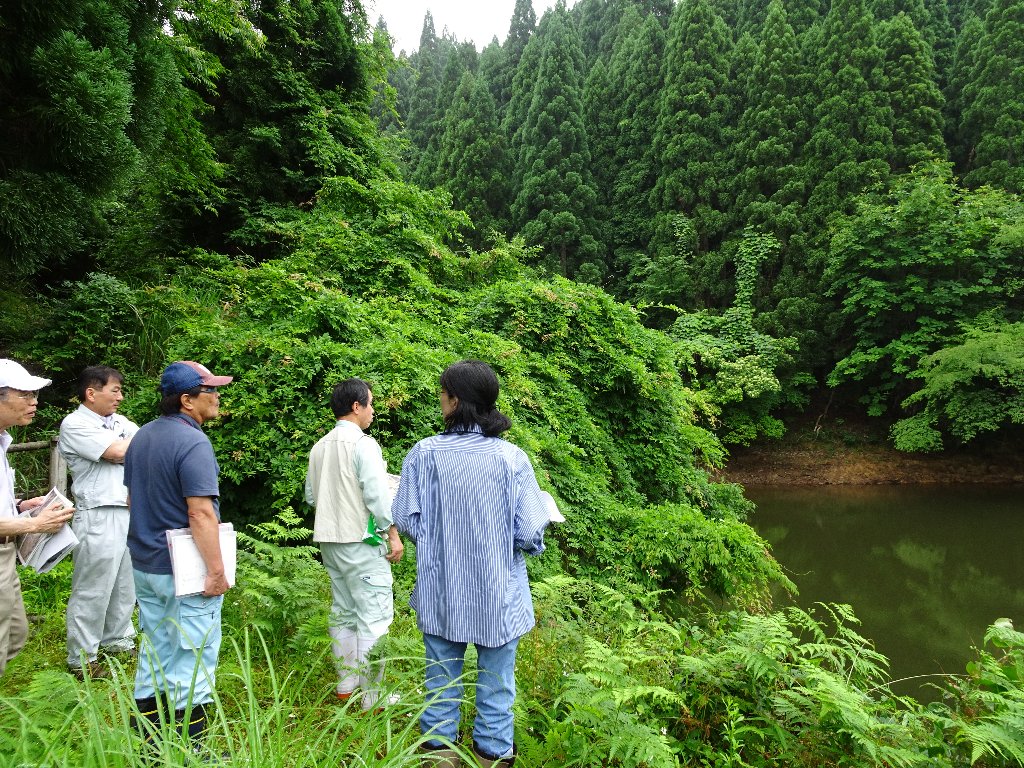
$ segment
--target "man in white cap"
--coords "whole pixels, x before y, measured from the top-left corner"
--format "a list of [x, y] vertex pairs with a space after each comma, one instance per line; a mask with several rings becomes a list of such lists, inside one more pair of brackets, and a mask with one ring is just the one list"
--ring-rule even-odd
[[[234, 377], [213, 375], [206, 367], [191, 361], [178, 361], [167, 366], [160, 380], [160, 417], [142, 426], [132, 439], [125, 456], [124, 482], [128, 489], [129, 511], [128, 547], [132, 560], [140, 626], [149, 644], [140, 648], [135, 684], [135, 697], [141, 715], [157, 725], [164, 710], [194, 742], [199, 742], [206, 727], [205, 706], [212, 701], [221, 637], [221, 607], [228, 585], [219, 541], [219, 467], [211, 444], [201, 427], [219, 415], [219, 387], [230, 383]], [[166, 530], [189, 527], [207, 571], [203, 593], [176, 598]]]
[[80, 542], [73, 552], [74, 572], [66, 613], [68, 667], [80, 678], [87, 669], [91, 676], [106, 676], [110, 672], [98, 661], [98, 654], [134, 654], [136, 633], [131, 620], [136, 602], [132, 567], [126, 544], [128, 521], [127, 493], [123, 480], [124, 457], [132, 436], [138, 431], [138, 425], [116, 412], [123, 398], [123, 376], [117, 369], [95, 364], [85, 368], [79, 378], [78, 393], [81, 405], [62, 420], [57, 447], [67, 462], [73, 478], [72, 488], [76, 509], [72, 526]]
[[4, 671], [7, 664], [24, 646], [27, 639], [27, 621], [16, 569], [16, 536], [30, 533], [55, 533], [70, 520], [73, 510], [45, 510], [36, 517], [17, 517], [18, 514], [41, 504], [42, 497], [20, 500], [15, 497], [14, 473], [8, 462], [7, 450], [13, 440], [7, 430], [14, 426], [26, 426], [34, 419], [38, 401], [38, 390], [50, 384], [50, 380], [34, 376], [18, 363], [9, 359], [0, 359], [0, 477], [0, 676]]

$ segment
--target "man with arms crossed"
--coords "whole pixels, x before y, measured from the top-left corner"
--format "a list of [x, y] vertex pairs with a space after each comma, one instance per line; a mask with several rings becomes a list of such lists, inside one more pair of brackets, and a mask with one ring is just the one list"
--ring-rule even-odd
[[[134, 693], [140, 714], [158, 724], [164, 703], [190, 737], [197, 743], [206, 727], [205, 705], [211, 702], [221, 638], [222, 597], [228, 588], [219, 542], [219, 467], [210, 442], [200, 428], [219, 415], [219, 387], [232, 382], [233, 376], [214, 376], [207, 368], [189, 360], [169, 364], [161, 376], [161, 416], [143, 426], [131, 441], [125, 457], [124, 482], [128, 489], [130, 517], [127, 542], [132, 561], [141, 628], [148, 643], [139, 654]], [[207, 570], [204, 593], [176, 598], [166, 530], [189, 527]]]
[[66, 615], [67, 637], [67, 663], [72, 672], [81, 676], [85, 667], [93, 677], [106, 675], [107, 671], [97, 660], [99, 651], [110, 654], [135, 653], [135, 632], [132, 622], [135, 594], [131, 563], [126, 544], [128, 525], [127, 495], [123, 480], [124, 455], [139, 426], [116, 412], [123, 398], [123, 375], [115, 369], [105, 366], [90, 366], [83, 370], [79, 379], [78, 393], [81, 403], [77, 410], [65, 417], [61, 424], [58, 448], [68, 464], [73, 478], [72, 488], [76, 509], [72, 526], [80, 542], [73, 552], [74, 571]]
[[[400, 561], [404, 548], [391, 519], [392, 498], [381, 449], [374, 439], [363, 432], [373, 421], [372, 393], [367, 382], [352, 377], [335, 386], [329, 403], [337, 422], [335, 428], [320, 440], [311, 450], [305, 489], [306, 501], [315, 507], [314, 540], [320, 544], [323, 561], [331, 579], [333, 600], [330, 631], [340, 679], [336, 691], [338, 698], [346, 701], [357, 687], [362, 689], [361, 707], [366, 711], [378, 706], [383, 671], [383, 663], [370, 664], [371, 653], [381, 637], [386, 634], [394, 617], [391, 564]], [[388, 545], [364, 542], [372, 516], [376, 532], [387, 531]]]
[[7, 431], [10, 427], [27, 425], [34, 419], [38, 401], [38, 390], [50, 384], [50, 380], [34, 376], [18, 363], [8, 359], [0, 359], [0, 480], [0, 676], [4, 673], [7, 664], [24, 646], [27, 639], [27, 621], [16, 568], [16, 537], [23, 534], [36, 533], [55, 533], [70, 520], [74, 510], [48, 510], [35, 517], [17, 518], [18, 513], [39, 505], [43, 501], [42, 497], [25, 500], [16, 499], [14, 491], [14, 472], [8, 463], [7, 450], [13, 440]]

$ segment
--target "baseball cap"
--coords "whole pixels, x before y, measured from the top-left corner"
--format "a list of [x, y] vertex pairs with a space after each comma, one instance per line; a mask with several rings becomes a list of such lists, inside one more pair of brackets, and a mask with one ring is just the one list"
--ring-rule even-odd
[[0, 387], [5, 387], [23, 391], [36, 391], [51, 384], [52, 380], [31, 375], [22, 365], [11, 359], [0, 359]]
[[186, 392], [202, 385], [211, 386], [223, 386], [233, 381], [233, 376], [216, 376], [204, 366], [193, 361], [177, 361], [167, 366], [161, 375], [160, 390], [165, 395], [171, 395]]

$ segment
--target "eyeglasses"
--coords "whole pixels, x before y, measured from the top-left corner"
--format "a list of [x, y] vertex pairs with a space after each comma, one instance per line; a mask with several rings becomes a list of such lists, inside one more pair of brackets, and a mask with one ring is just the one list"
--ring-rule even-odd
[[38, 402], [39, 396], [37, 391], [28, 391], [10, 390], [15, 396], [30, 402]]
[[213, 387], [201, 387], [199, 391], [201, 393], [211, 394], [219, 396], [220, 393], [218, 389]]

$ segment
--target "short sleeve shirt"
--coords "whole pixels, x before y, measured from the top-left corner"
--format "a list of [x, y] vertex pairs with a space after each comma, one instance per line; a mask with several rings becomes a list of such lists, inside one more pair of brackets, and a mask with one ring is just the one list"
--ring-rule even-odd
[[15, 503], [14, 488], [14, 470], [10, 467], [7, 457], [7, 450], [14, 439], [4, 430], [0, 435], [0, 518], [12, 518], [17, 515]]
[[143, 426], [132, 440], [125, 457], [124, 478], [130, 497], [128, 545], [134, 569], [147, 573], [168, 574], [172, 572], [166, 537], [166, 530], [189, 527], [187, 497], [212, 497], [219, 518], [219, 467], [209, 440], [194, 420], [182, 414], [163, 416]]
[[64, 418], [61, 425], [58, 443], [58, 449], [67, 462], [73, 477], [72, 489], [76, 507], [80, 509], [90, 509], [103, 506], [127, 506], [126, 490], [123, 480], [123, 464], [102, 460], [102, 454], [117, 440], [130, 439], [138, 430], [138, 426], [120, 414], [115, 414], [109, 427], [103, 418], [81, 404], [78, 409]]

